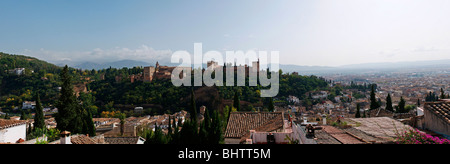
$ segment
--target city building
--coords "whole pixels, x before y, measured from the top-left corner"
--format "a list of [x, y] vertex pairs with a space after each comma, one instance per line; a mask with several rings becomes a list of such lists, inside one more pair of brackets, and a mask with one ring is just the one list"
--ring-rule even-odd
[[36, 101], [24, 101], [22, 104], [22, 109], [34, 109], [36, 105]]

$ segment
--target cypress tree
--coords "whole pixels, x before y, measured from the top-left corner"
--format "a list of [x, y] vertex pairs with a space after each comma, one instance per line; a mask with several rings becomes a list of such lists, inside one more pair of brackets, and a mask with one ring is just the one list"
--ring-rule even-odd
[[[173, 127], [174, 125], [174, 130], [173, 134], [169, 143], [172, 144], [178, 144], [179, 142], [179, 127], [180, 123], [176, 123], [175, 122], [175, 117], [173, 120], [174, 124]], [[180, 122], [181, 119], [179, 119], [178, 122]]]
[[217, 111], [214, 111], [212, 117], [211, 126], [211, 130], [207, 131], [209, 132], [209, 137], [208, 135], [209, 140], [209, 144], [220, 144], [224, 139], [222, 133], [223, 135], [222, 121], [220, 116], [219, 118], [219, 115]]
[[370, 110], [376, 109], [380, 106], [379, 105], [376, 99], [375, 92], [375, 84], [372, 84], [371, 86], [372, 90], [371, 88], [370, 100], [371, 102], [370, 106]]
[[184, 126], [183, 125], [183, 122], [181, 118], [179, 118], [177, 122], [177, 126], [180, 127]]
[[169, 114], [168, 119], [168, 136], [171, 136], [172, 135], [172, 131], [171, 118]]
[[191, 119], [185, 121], [182, 128], [180, 132], [180, 143], [183, 144], [197, 144], [199, 143], [198, 128], [198, 124]]
[[45, 128], [45, 124], [43, 111], [43, 107], [42, 107], [40, 98], [39, 94], [36, 94], [36, 105], [35, 109], [36, 111], [34, 119], [34, 128], [37, 129], [35, 128], [41, 129]]
[[27, 119], [26, 116], [24, 109], [23, 111], [22, 109], [21, 114], [20, 120], [26, 120]]
[[406, 111], [405, 110], [406, 102], [403, 98], [402, 96], [398, 105], [398, 109], [397, 113], [405, 113]]
[[73, 89], [71, 82], [71, 78], [68, 71], [68, 66], [66, 65], [63, 69], [60, 75], [62, 82], [63, 82], [61, 87], [60, 96], [57, 102], [56, 107], [58, 108], [58, 112], [55, 116], [55, 120], [57, 123], [57, 128], [61, 131], [69, 131], [73, 132], [74, 128], [75, 128], [74, 119], [76, 116], [76, 98], [74, 94]]
[[386, 99], [386, 110], [393, 112], [394, 112], [393, 106], [392, 103], [391, 95], [389, 93]]
[[200, 144], [207, 144], [208, 142], [208, 133], [206, 129], [207, 128], [205, 124], [206, 121], [203, 121], [200, 125], [199, 131], [198, 134], [200, 142]]
[[360, 105], [361, 104], [357, 103], [356, 110], [355, 118], [360, 118], [361, 117], [360, 112]]
[[71, 131], [74, 134], [86, 134], [87, 130], [86, 126], [85, 125], [85, 119], [84, 121], [86, 114], [87, 116], [85, 109], [84, 111], [80, 104], [76, 103], [74, 104], [73, 104], [75, 112], [76, 113], [73, 119], [72, 118], [73, 127]]
[[[123, 114], [119, 114], [120, 124], [121, 128], [120, 126], [120, 132], [122, 137], [124, 135], [124, 131], [126, 120], [125, 122], [126, 115], [122, 113]], [[155, 124], [155, 128], [157, 128], [156, 123]], [[155, 131], [156, 133], [156, 130]]]
[[233, 107], [236, 108], [237, 111], [240, 111], [240, 102], [239, 93], [237, 89], [235, 92], [235, 94], [233, 100]]
[[191, 115], [189, 120], [185, 120], [185, 121], [179, 134], [180, 136], [180, 138], [179, 139], [181, 144], [197, 144], [199, 143], [198, 128], [198, 123], [197, 116], [195, 99], [194, 90], [192, 90], [191, 94], [191, 98], [190, 115]]
[[440, 99], [445, 99], [446, 98], [445, 93], [443, 89], [444, 88], [441, 88], [441, 92]]
[[207, 108], [205, 108], [204, 121], [203, 121], [205, 125], [205, 128], [207, 132], [211, 131], [211, 118], [210, 116]]
[[269, 100], [268, 110], [271, 112], [273, 112], [275, 109], [273, 99], [273, 97], [270, 97]]
[[86, 110], [87, 114], [85, 120], [85, 126], [87, 130], [85, 133], [85, 134], [89, 134], [89, 136], [96, 136], [96, 129], [92, 118], [92, 114], [90, 110]]
[[192, 88], [191, 97], [191, 101], [190, 112], [190, 116], [191, 114], [190, 118], [193, 122], [197, 123], [197, 114], [196, 105], [194, 91]]

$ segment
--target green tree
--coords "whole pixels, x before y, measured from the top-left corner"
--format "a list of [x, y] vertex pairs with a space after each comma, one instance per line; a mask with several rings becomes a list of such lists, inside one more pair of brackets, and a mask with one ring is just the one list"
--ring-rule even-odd
[[191, 119], [185, 121], [182, 128], [180, 132], [180, 144], [199, 144], [198, 128], [198, 124]]
[[375, 90], [375, 84], [372, 84], [371, 87], [370, 102], [371, 100], [370, 106], [370, 110], [376, 109], [379, 108], [379, 105], [376, 99]]
[[237, 111], [240, 111], [240, 106], [241, 108], [240, 101], [239, 91], [236, 89], [235, 94], [233, 100], [233, 107], [237, 109]]
[[417, 108], [415, 105], [407, 105], [406, 104], [404, 113], [406, 113]]
[[172, 134], [172, 128], [171, 117], [169, 114], [168, 119], [168, 136], [170, 137]]
[[223, 132], [223, 121], [219, 115], [220, 114], [216, 111], [213, 111], [213, 114], [211, 118], [211, 123], [210, 130], [208, 130], [209, 134], [208, 139], [209, 137], [209, 144], [219, 144], [223, 143], [224, 139]]
[[193, 122], [197, 123], [197, 113], [196, 104], [194, 90], [192, 90], [191, 95], [190, 111], [190, 118]]
[[445, 99], [446, 98], [445, 93], [442, 87], [440, 91], [441, 91], [440, 99]]
[[84, 134], [89, 134], [89, 136], [96, 136], [96, 129], [92, 118], [92, 114], [90, 110], [86, 110], [86, 116], [84, 120], [85, 121], [85, 125], [86, 131], [85, 130]]
[[24, 110], [23, 111], [22, 109], [21, 114], [20, 120], [27, 120], [27, 116]]
[[[120, 122], [120, 127], [121, 125], [120, 130], [121, 136], [124, 136], [124, 130], [126, 121], [125, 120], [126, 117], [125, 114], [121, 113], [118, 115]], [[155, 125], [156, 127], [156, 122]]]
[[205, 119], [200, 125], [200, 126], [199, 130], [198, 135], [200, 142], [200, 144], [208, 144], [208, 135], [207, 128], [209, 127], [206, 127], [205, 122], [207, 122]]
[[393, 106], [392, 103], [391, 95], [389, 93], [386, 99], [386, 110], [393, 112], [394, 112]]
[[406, 102], [403, 98], [402, 96], [398, 105], [397, 110], [396, 112], [399, 113], [405, 113], [406, 112], [405, 108], [406, 104]]
[[66, 65], [63, 69], [60, 75], [61, 81], [62, 79], [62, 84], [59, 98], [56, 107], [58, 108], [58, 112], [55, 116], [55, 119], [57, 123], [57, 128], [61, 131], [70, 131], [74, 134], [75, 125], [74, 118], [75, 118], [77, 114], [76, 109], [76, 98], [74, 94], [70, 76], [68, 70], [68, 66]]
[[167, 142], [166, 138], [163, 133], [161, 128], [157, 126], [156, 122], [155, 124], [155, 130], [153, 135], [150, 140], [149, 144], [167, 144]]
[[276, 109], [275, 108], [273, 100], [273, 97], [270, 97], [269, 100], [268, 110], [271, 112], [272, 112]]
[[43, 106], [42, 108], [40, 97], [38, 92], [36, 95], [36, 105], [35, 109], [36, 111], [34, 119], [34, 128], [38, 128], [41, 129], [46, 128], [45, 125], [44, 115], [43, 110]]

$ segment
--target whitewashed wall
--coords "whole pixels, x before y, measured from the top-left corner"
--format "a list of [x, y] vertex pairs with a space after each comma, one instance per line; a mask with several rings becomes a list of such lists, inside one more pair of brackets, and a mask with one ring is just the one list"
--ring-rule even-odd
[[0, 143], [14, 143], [20, 139], [21, 138], [25, 140], [26, 138], [26, 124], [22, 124], [22, 125], [15, 126], [10, 128], [0, 130]]

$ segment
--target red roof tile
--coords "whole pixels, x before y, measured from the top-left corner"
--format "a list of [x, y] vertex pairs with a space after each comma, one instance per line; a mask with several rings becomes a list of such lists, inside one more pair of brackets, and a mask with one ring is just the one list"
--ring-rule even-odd
[[435, 114], [439, 117], [446, 122], [450, 124], [450, 102], [446, 101], [442, 101], [440, 102], [426, 103], [425, 105], [425, 109], [430, 111]]
[[230, 114], [229, 121], [225, 133], [225, 138], [241, 138], [251, 130], [264, 131], [274, 131], [278, 129], [283, 129], [283, 112], [234, 112]]
[[4, 129], [20, 125], [24, 124], [27, 122], [24, 120], [14, 120], [0, 119], [0, 129]]

